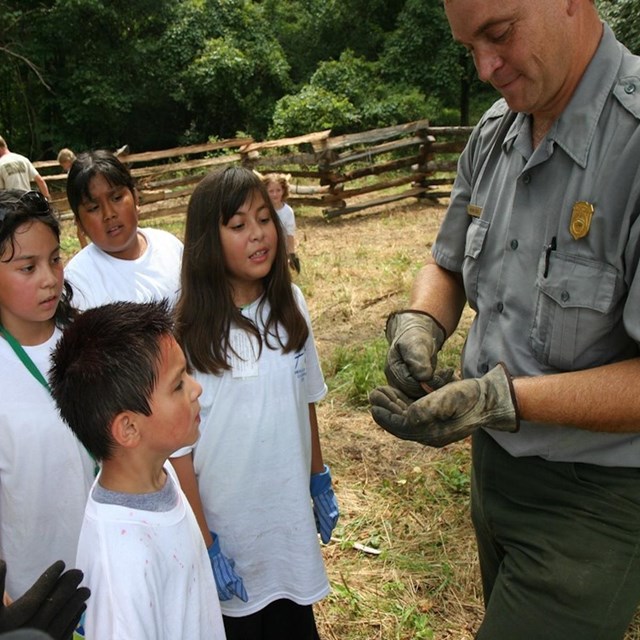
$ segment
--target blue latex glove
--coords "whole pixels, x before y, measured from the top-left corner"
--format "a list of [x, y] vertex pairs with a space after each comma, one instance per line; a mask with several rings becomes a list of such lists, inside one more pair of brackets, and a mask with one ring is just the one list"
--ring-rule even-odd
[[234, 560], [228, 558], [221, 553], [219, 539], [216, 533], [210, 532], [213, 538], [213, 542], [207, 550], [211, 564], [220, 601], [230, 600], [235, 595], [244, 602], [248, 602], [248, 596], [241, 577], [238, 576], [234, 570], [235, 563]]
[[339, 509], [336, 497], [332, 488], [332, 482], [329, 467], [324, 464], [324, 471], [320, 473], [312, 474], [310, 480], [310, 493], [312, 498], [314, 514], [317, 530], [320, 534], [322, 542], [326, 544], [330, 541], [332, 532], [338, 522], [339, 516]]

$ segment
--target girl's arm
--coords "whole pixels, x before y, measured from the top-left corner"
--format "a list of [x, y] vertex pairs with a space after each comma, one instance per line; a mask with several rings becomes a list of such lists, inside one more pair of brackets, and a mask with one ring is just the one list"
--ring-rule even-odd
[[312, 458], [311, 456], [311, 474], [324, 472], [324, 465], [321, 448], [319, 434], [317, 417], [315, 403], [309, 403], [309, 414], [311, 430]]
[[191, 506], [204, 539], [205, 545], [207, 549], [212, 545], [213, 541], [204, 513], [194, 468], [192, 452], [190, 454], [175, 458], [169, 458], [179, 480], [181, 487]]

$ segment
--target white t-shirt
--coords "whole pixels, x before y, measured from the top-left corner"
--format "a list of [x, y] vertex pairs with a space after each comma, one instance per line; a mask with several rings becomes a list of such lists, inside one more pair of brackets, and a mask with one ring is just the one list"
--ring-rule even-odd
[[0, 157], [0, 189], [14, 189], [31, 190], [31, 183], [38, 174], [35, 168], [29, 159], [17, 153], [10, 152]]
[[[323, 398], [327, 392], [311, 332], [302, 352], [284, 354], [281, 349], [273, 350], [264, 345], [259, 360], [252, 357], [252, 344], [244, 331], [232, 329], [231, 343], [246, 360], [232, 359], [233, 369], [217, 376], [195, 372], [195, 376], [204, 388], [201, 398], [201, 435], [194, 448], [194, 463], [207, 523], [219, 535], [222, 553], [236, 561], [235, 570], [243, 579], [250, 599], [246, 604], [236, 597], [220, 603], [223, 614], [236, 617], [250, 615], [277, 599], [286, 598], [302, 605], [310, 605], [330, 592], [316, 530], [309, 490], [311, 458], [311, 436], [308, 405]], [[294, 285], [295, 296], [310, 326], [308, 313], [302, 292]], [[256, 320], [257, 302], [243, 310], [243, 314]], [[263, 311], [266, 318], [270, 307], [266, 305]]]
[[169, 482], [175, 483], [177, 500], [175, 507], [168, 511], [146, 511], [118, 505], [100, 503], [89, 497], [78, 545], [77, 566], [85, 572], [83, 584], [92, 589], [83, 623], [86, 640], [224, 640], [225, 635], [213, 573], [202, 536], [193, 513], [173, 474], [170, 464], [165, 465]]
[[140, 228], [139, 232], [144, 236], [147, 242], [147, 247], [143, 255], [134, 260], [123, 260], [109, 255], [92, 243], [88, 245], [75, 255], [65, 267], [65, 276], [74, 288], [73, 305], [82, 310], [117, 301], [145, 302], [167, 298], [172, 306], [177, 302], [180, 286], [180, 276], [183, 246], [181, 242], [172, 234], [162, 230], [149, 228]]
[[287, 204], [283, 203], [282, 208], [275, 210], [288, 236], [295, 236], [296, 230], [296, 226], [294, 212], [292, 208]]
[[[93, 478], [93, 462], [67, 425], [61, 419], [51, 395], [32, 375], [22, 363], [4, 338], [0, 337], [0, 555], [7, 563], [6, 589], [13, 598], [21, 596], [51, 563], [62, 558], [69, 569], [75, 565], [76, 548], [86, 501]], [[23, 347], [42, 374], [47, 377], [50, 353], [60, 336], [60, 331], [56, 329], [51, 338], [42, 345]]]

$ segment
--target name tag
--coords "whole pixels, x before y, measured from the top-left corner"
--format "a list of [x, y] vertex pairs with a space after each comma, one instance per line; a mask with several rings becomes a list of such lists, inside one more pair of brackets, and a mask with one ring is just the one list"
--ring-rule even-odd
[[234, 351], [230, 353], [230, 362], [232, 369], [232, 378], [245, 378], [258, 376], [258, 363], [257, 359], [258, 347], [257, 341], [243, 330], [239, 329], [231, 329], [230, 334], [230, 345]]
[[477, 218], [481, 217], [482, 212], [483, 208], [479, 206], [471, 204], [467, 204], [467, 211], [468, 215], [472, 217]]

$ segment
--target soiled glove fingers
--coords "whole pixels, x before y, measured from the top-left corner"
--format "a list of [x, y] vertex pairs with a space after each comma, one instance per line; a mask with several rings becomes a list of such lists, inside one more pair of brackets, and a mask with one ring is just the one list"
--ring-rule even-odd
[[397, 437], [416, 441], [430, 446], [441, 447], [466, 437], [478, 428], [483, 427], [512, 432], [519, 429], [517, 406], [509, 374], [504, 365], [500, 364], [482, 377], [453, 382], [430, 394], [411, 403], [408, 398], [393, 388], [385, 387], [374, 390], [370, 395], [372, 415], [376, 423]]
[[[65, 564], [61, 560], [54, 563], [43, 573], [28, 591], [10, 605], [0, 609], [0, 632], [23, 628], [32, 628], [45, 631], [56, 640], [69, 640], [86, 606], [85, 602], [91, 593], [88, 588], [78, 588], [83, 576], [81, 570], [75, 569], [64, 572]], [[4, 592], [6, 573], [6, 563], [0, 560], [0, 588]]]
[[326, 544], [330, 541], [332, 532], [337, 524], [339, 517], [339, 509], [337, 500], [332, 487], [332, 480], [329, 467], [324, 464], [324, 470], [320, 473], [312, 474], [310, 480], [310, 493], [312, 498], [314, 515], [317, 530], [321, 537], [322, 542]]
[[234, 569], [235, 565], [235, 561], [226, 557], [221, 552], [218, 535], [211, 531], [213, 542], [207, 550], [212, 568], [220, 601], [226, 601], [236, 596], [244, 602], [248, 602], [248, 595], [243, 583], [242, 577], [238, 576]]
[[30, 621], [29, 626], [46, 631], [55, 640], [68, 640], [71, 636], [86, 608], [86, 601], [89, 597], [91, 592], [87, 587], [79, 587], [83, 577], [82, 571], [75, 569], [71, 569], [62, 574], [43, 606]]
[[446, 337], [443, 329], [435, 319], [423, 312], [407, 310], [391, 314], [387, 321], [385, 333], [390, 346], [384, 371], [390, 385], [400, 390], [408, 396], [414, 398], [422, 397], [426, 392], [420, 383], [424, 383], [430, 388], [436, 388], [433, 383], [434, 372], [437, 365], [437, 357]]

